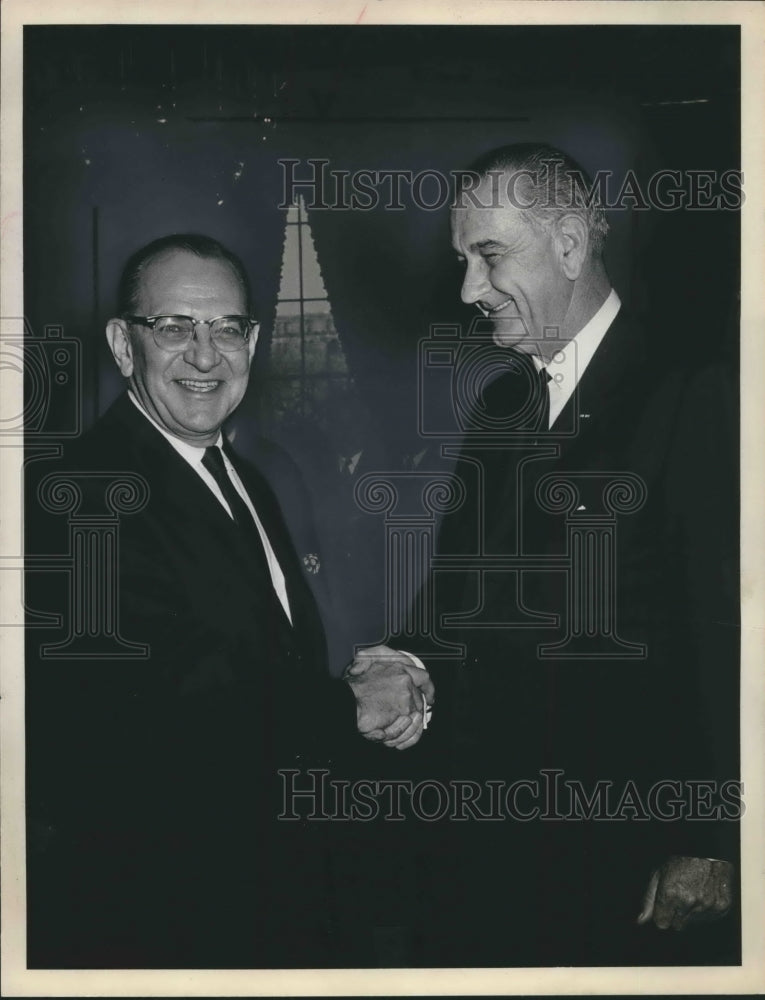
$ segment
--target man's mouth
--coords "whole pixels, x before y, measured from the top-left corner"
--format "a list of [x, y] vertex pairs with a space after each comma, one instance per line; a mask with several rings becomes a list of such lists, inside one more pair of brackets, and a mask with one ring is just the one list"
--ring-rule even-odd
[[176, 383], [188, 390], [195, 393], [207, 393], [216, 389], [222, 384], [221, 380], [207, 380], [185, 379], [177, 379]]
[[515, 305], [514, 297], [510, 296], [498, 305], [492, 306], [485, 302], [478, 302], [477, 305], [480, 311], [486, 316], [490, 316], [495, 315], [501, 312], [511, 305]]

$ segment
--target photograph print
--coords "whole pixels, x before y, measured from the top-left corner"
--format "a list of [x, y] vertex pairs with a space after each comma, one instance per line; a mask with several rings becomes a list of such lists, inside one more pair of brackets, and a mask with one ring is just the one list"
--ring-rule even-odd
[[741, 159], [741, 25], [734, 24], [54, 24], [23, 27], [23, 320], [4, 321], [3, 349], [24, 363], [23, 423], [4, 431], [12, 448], [23, 444], [26, 968], [30, 970], [459, 969], [741, 966], [740, 486], [739, 482], [741, 215], [747, 194]]

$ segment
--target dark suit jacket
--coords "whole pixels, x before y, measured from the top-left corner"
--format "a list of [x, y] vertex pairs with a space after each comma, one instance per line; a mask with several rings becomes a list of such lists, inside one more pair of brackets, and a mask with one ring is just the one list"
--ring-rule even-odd
[[354, 646], [371, 645], [380, 641], [384, 633], [385, 551], [384, 525], [380, 517], [363, 509], [356, 500], [355, 489], [365, 474], [389, 471], [392, 463], [384, 447], [372, 441], [365, 445], [351, 475], [341, 472], [339, 466], [340, 455], [330, 448], [307, 455], [296, 455], [312, 495], [312, 503], [322, 550], [322, 571], [329, 594], [329, 601], [321, 601], [330, 655], [330, 671], [336, 675], [341, 673], [353, 652]]
[[[327, 676], [324, 636], [316, 607], [271, 491], [255, 468], [234, 459], [284, 571], [294, 623], [291, 627], [274, 592], [254, 570], [237, 528], [199, 477], [124, 395], [53, 471], [39, 463], [30, 475], [29, 551], [66, 552], [67, 519], [37, 510], [32, 483], [51, 471], [64, 472], [84, 491], [77, 513], [106, 514], [103, 474], [136, 473], [146, 484], [148, 499], [142, 510], [120, 517], [118, 546], [119, 634], [125, 641], [149, 645], [146, 658], [48, 659], [39, 655], [40, 644], [53, 636], [30, 628], [28, 650], [28, 810], [30, 821], [30, 959], [36, 966], [197, 966], [313, 964], [321, 960], [320, 924], [327, 911], [317, 824], [278, 822], [283, 786], [277, 770], [328, 765], [353, 736], [355, 712], [351, 690]], [[64, 610], [48, 576], [36, 582], [38, 606]], [[98, 570], [86, 556], [87, 572]]]
[[[634, 783], [642, 804], [609, 821], [543, 820], [467, 824], [454, 834], [454, 850], [462, 855], [467, 907], [483, 915], [472, 945], [469, 928], [452, 947], [456, 962], [683, 962], [663, 938], [666, 955], [644, 950], [649, 928], [636, 939], [634, 922], [651, 868], [673, 854], [737, 858], [737, 828], [716, 791], [717, 821], [663, 821], [645, 816], [649, 789], [658, 781], [721, 781], [738, 779], [738, 539], [737, 432], [734, 393], [719, 369], [663, 371], [661, 359], [646, 355], [641, 336], [620, 311], [553, 430], [523, 436], [519, 447], [486, 448], [486, 436], [468, 432], [456, 472], [467, 488], [466, 504], [442, 524], [439, 555], [479, 552], [478, 513], [483, 511], [485, 556], [522, 553], [556, 560], [574, 547], [567, 524], [588, 513], [605, 512], [603, 486], [627, 472], [646, 494], [629, 513], [616, 513], [610, 543], [614, 549], [614, 629], [623, 642], [646, 647], [638, 659], [615, 647], [611, 634], [595, 636], [578, 659], [565, 656], [574, 647], [543, 650], [565, 640], [579, 591], [597, 577], [591, 565], [578, 579], [559, 566], [488, 574], [481, 593], [476, 572], [435, 573], [438, 613], [472, 613], [472, 621], [441, 628], [441, 638], [464, 643], [466, 654], [458, 663], [428, 661], [436, 676], [438, 700], [430, 744], [420, 751], [428, 766], [461, 778], [539, 781], [539, 795], [519, 794], [517, 810], [569, 813], [572, 799], [564, 786], [555, 809], [546, 809], [544, 769], [563, 771], [558, 780], [580, 781], [589, 796], [601, 781], [612, 782], [608, 810], [618, 815], [621, 795]], [[536, 491], [548, 475], [575, 483], [578, 494], [557, 491], [558, 511], [543, 510]], [[499, 416], [516, 390], [508, 374], [486, 390], [487, 411]], [[705, 939], [707, 952], [688, 961], [735, 961], [735, 945], [724, 956]], [[681, 785], [685, 808], [692, 808], [693, 786]], [[508, 913], [511, 898], [522, 918], [514, 923]], [[581, 543], [597, 551], [597, 531]]]

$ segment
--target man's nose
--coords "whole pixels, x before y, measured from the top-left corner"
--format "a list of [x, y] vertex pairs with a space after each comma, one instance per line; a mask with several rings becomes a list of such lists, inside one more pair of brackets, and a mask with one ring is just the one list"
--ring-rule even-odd
[[473, 304], [482, 299], [487, 297], [491, 290], [491, 285], [486, 274], [485, 267], [478, 263], [470, 263], [469, 261], [466, 271], [461, 290], [461, 298], [464, 303], [469, 304]]
[[184, 360], [199, 370], [205, 372], [210, 370], [220, 362], [220, 353], [213, 343], [209, 326], [203, 323], [198, 323], [194, 328], [191, 339], [184, 353]]

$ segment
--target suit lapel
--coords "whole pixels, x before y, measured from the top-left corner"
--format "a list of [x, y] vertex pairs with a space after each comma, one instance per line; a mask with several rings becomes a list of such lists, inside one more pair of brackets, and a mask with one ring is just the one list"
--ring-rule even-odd
[[[251, 571], [251, 564], [241, 543], [240, 531], [212, 492], [193, 469], [125, 395], [115, 403], [109, 415], [119, 426], [125, 441], [125, 452], [132, 455], [134, 466], [145, 474], [153, 501], [150, 508], [165, 522], [168, 531], [183, 539], [187, 552], [205, 553], [205, 561], [227, 568], [234, 564], [247, 579], [248, 585], [262, 592], [262, 599], [267, 603], [272, 600], [277, 614], [284, 614], [273, 587], [264, 583], [260, 575]], [[270, 540], [274, 537], [264, 519], [264, 526]]]
[[113, 407], [112, 414], [121, 426], [126, 442], [126, 447], [134, 456], [136, 466], [146, 469], [152, 496], [162, 500], [163, 508], [177, 513], [185, 520], [202, 522], [218, 536], [233, 541], [236, 537], [233, 523], [215, 496], [193, 469], [137, 409], [125, 394]]
[[240, 477], [254, 505], [283, 573], [294, 627], [298, 633], [315, 637], [321, 628], [314, 600], [304, 576], [303, 567], [295, 550], [277, 500], [266, 480], [255, 467], [248, 463], [244, 463], [227, 442], [226, 452]]
[[[519, 439], [522, 450], [499, 450], [489, 454], [488, 461], [494, 477], [490, 484], [487, 470], [487, 495], [499, 497], [491, 518], [487, 519], [487, 551], [514, 550], [521, 540], [510, 534], [519, 504], [522, 509], [524, 525], [523, 536], [530, 551], [541, 550], [549, 529], [549, 517], [541, 512], [534, 494], [540, 477], [567, 470], [585, 471], [607, 454], [608, 443], [617, 433], [623, 447], [624, 421], [622, 414], [629, 406], [630, 396], [644, 384], [645, 349], [641, 334], [628, 322], [621, 309], [597, 349], [574, 392], [551, 430], [531, 432]], [[522, 459], [524, 463], [523, 471], [518, 479], [518, 463]], [[493, 386], [505, 391], [500, 379]]]
[[588, 439], [590, 431], [596, 424], [602, 425], [609, 415], [631, 392], [643, 376], [647, 355], [644, 339], [640, 331], [632, 325], [625, 316], [622, 308], [606, 333], [575, 389], [551, 431], [553, 437], [557, 429], [575, 428], [576, 434], [568, 441], [561, 439], [562, 451], [568, 451], [571, 445], [577, 447]]

